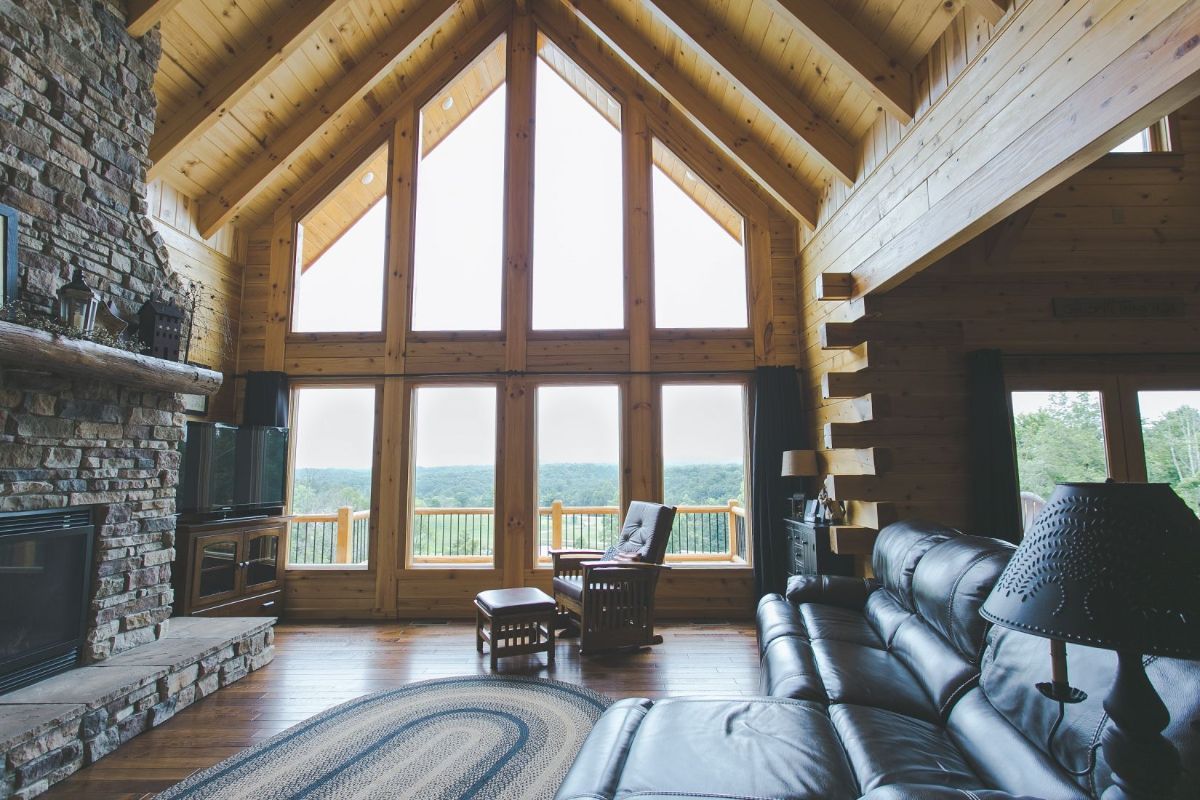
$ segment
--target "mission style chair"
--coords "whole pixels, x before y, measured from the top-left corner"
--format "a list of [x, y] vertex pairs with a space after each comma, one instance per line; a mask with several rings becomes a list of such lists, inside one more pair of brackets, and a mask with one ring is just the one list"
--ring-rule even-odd
[[676, 511], [674, 507], [634, 500], [630, 505], [617, 544], [608, 550], [553, 550], [553, 594], [559, 609], [558, 627], [578, 625], [580, 632], [580, 653], [612, 649], [660, 644], [663, 638], [654, 634], [654, 597], [660, 572], [668, 568], [663, 563]]

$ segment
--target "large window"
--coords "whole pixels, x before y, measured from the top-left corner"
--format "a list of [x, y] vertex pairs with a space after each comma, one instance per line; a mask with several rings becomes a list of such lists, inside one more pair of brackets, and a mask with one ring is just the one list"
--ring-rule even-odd
[[497, 331], [501, 328], [506, 94], [504, 90], [505, 48], [503, 38], [421, 110], [417, 180], [412, 329], [416, 331]]
[[1070, 391], [1054, 392], [1018, 391], [1011, 394], [1018, 467], [1019, 486], [1022, 493], [1035, 496], [1038, 501], [1044, 501], [1059, 482], [1085, 482], [1104, 481], [1108, 474], [1100, 391]]
[[748, 324], [746, 255], [744, 245], [744, 219], [677, 157], [655, 140], [652, 186], [653, 198], [653, 227], [654, 319], [657, 328], [745, 328]]
[[616, 385], [588, 385], [584, 386], [543, 386], [537, 390], [537, 484], [539, 515], [539, 557], [545, 558], [551, 548], [605, 549], [616, 541], [621, 520], [620, 477], [620, 391]]
[[292, 516], [288, 561], [290, 568], [332, 565], [364, 565], [368, 562], [374, 450], [376, 389], [372, 386], [362, 387], [303, 387], [295, 389], [293, 395], [293, 467], [290, 506]]
[[413, 433], [412, 560], [416, 563], [491, 564], [493, 559], [496, 475], [497, 390], [494, 386], [418, 387], [414, 392]]
[[1137, 393], [1147, 477], [1149, 481], [1167, 483], [1196, 513], [1200, 515], [1200, 391], [1143, 390]]
[[668, 545], [668, 553], [687, 559], [745, 561], [748, 550], [745, 508], [746, 492], [746, 457], [747, 437], [745, 388], [740, 384], [669, 384], [662, 387], [662, 442], [664, 502], [678, 507], [675, 523]]
[[296, 233], [296, 254], [292, 330], [300, 332], [365, 332], [381, 330], [386, 259], [388, 204], [386, 196], [388, 148], [384, 145], [300, 221]]
[[607, 329], [623, 327], [623, 170], [619, 104], [543, 37], [539, 42], [536, 83], [535, 193], [532, 327], [536, 329]]

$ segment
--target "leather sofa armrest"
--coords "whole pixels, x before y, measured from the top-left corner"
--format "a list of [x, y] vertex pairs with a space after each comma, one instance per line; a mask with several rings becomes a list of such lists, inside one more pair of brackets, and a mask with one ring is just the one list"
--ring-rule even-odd
[[616, 702], [606, 710], [595, 725], [585, 741], [555, 796], [555, 800], [613, 800], [635, 733], [654, 702], [641, 698], [630, 698]]
[[1013, 795], [1000, 790], [977, 789], [965, 790], [925, 784], [892, 784], [878, 787], [863, 796], [860, 800], [1041, 800], [1037, 798], [1023, 795]]
[[854, 610], [862, 610], [869, 595], [881, 586], [875, 579], [867, 579], [828, 575], [798, 575], [790, 577], [787, 584], [786, 599], [793, 604], [810, 603], [818, 603], [836, 606]]

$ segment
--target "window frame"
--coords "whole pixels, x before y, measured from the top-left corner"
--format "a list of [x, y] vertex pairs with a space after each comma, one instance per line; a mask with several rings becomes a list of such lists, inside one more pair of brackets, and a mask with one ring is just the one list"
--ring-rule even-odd
[[297, 414], [299, 406], [297, 399], [299, 393], [307, 389], [357, 389], [371, 387], [374, 391], [374, 420], [372, 436], [371, 492], [367, 560], [366, 564], [335, 564], [291, 565], [290, 560], [290, 519], [289, 524], [289, 546], [285, 551], [284, 572], [333, 572], [340, 571], [358, 573], [376, 571], [380, 516], [380, 473], [382, 466], [382, 451], [381, 447], [383, 419], [384, 385], [381, 380], [373, 379], [358, 381], [342, 379], [303, 379], [288, 381], [289, 403], [288, 407], [289, 439], [287, 475], [287, 502], [285, 509], [287, 516], [291, 518], [295, 467], [298, 450], [296, 443], [298, 437]]
[[[407, 414], [405, 429], [406, 446], [404, 459], [407, 475], [407, 485], [403, 502], [405, 515], [401, 522], [404, 531], [402, 558], [405, 570], [424, 571], [443, 571], [466, 570], [473, 572], [501, 570], [503, 540], [501, 533], [505, 513], [503, 489], [505, 480], [504, 439], [503, 433], [505, 424], [504, 395], [505, 388], [503, 379], [486, 379], [473, 376], [465, 378], [447, 376], [408, 379], [405, 383]], [[418, 433], [418, 390], [424, 388], [475, 388], [490, 387], [495, 390], [495, 440], [493, 444], [493, 505], [492, 556], [488, 561], [467, 561], [455, 556], [443, 557], [420, 557], [433, 560], [419, 560], [414, 551], [415, 538], [417, 453]]]

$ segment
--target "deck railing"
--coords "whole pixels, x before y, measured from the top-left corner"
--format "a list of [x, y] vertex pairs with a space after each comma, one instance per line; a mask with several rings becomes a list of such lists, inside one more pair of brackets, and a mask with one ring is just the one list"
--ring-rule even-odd
[[[415, 508], [412, 535], [414, 563], [422, 564], [463, 564], [490, 563], [493, 557], [494, 515], [493, 508]], [[667, 553], [667, 561], [746, 561], [746, 532], [745, 509], [736, 499], [722, 506], [679, 506]], [[289, 552], [289, 565], [365, 565], [368, 555], [369, 511], [357, 511], [345, 506], [335, 513], [293, 515]], [[550, 549], [605, 549], [618, 539], [621, 519], [618, 506], [566, 506], [559, 500], [538, 509], [538, 561], [548, 562]]]

